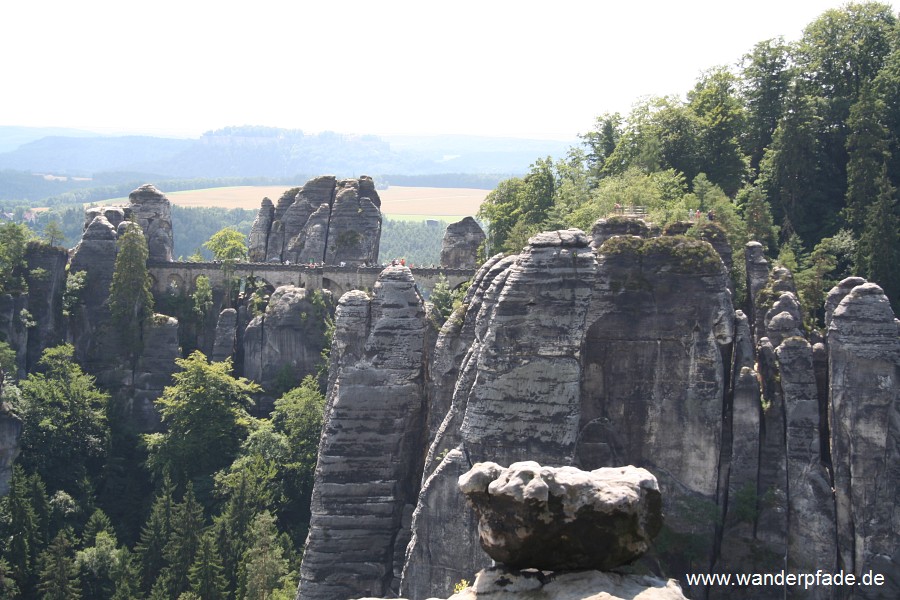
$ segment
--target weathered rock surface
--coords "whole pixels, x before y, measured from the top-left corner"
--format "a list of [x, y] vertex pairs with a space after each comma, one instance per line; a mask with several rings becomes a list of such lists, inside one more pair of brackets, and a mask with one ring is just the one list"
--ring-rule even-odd
[[[566, 231], [537, 234], [520, 255], [492, 258], [478, 272], [461, 308], [444, 324], [428, 364], [430, 379], [424, 387], [428, 446], [401, 586], [402, 594], [415, 600], [444, 595], [455, 583], [489, 566], [476, 538], [477, 520], [461, 501], [455, 482], [477, 462], [495, 461], [505, 464], [526, 460], [591, 469], [630, 463], [657, 473], [666, 516], [665, 541], [640, 563], [676, 577], [710, 567], [727, 572], [777, 572], [781, 569], [836, 568], [884, 574], [890, 583], [879, 590], [855, 589], [859, 597], [893, 597], [898, 576], [897, 521], [889, 514], [898, 503], [898, 417], [897, 411], [898, 325], [879, 289], [856, 279], [843, 282], [831, 293], [828, 343], [812, 335], [806, 340], [791, 272], [777, 267], [771, 274], [760, 244], [747, 247], [749, 305], [747, 317], [732, 310], [724, 262], [708, 242], [677, 236], [639, 238], [627, 232], [609, 237], [592, 250], [582, 232]], [[795, 589], [689, 589], [693, 597], [782, 597]], [[354, 306], [351, 294], [341, 303], [358, 315], [346, 327], [369, 332], [367, 297]], [[361, 355], [365, 339], [344, 335], [334, 352]], [[389, 554], [396, 568], [406, 529], [401, 524]], [[334, 368], [329, 389], [339, 394], [341, 367]], [[834, 496], [829, 471], [834, 462]], [[823, 597], [819, 589], [802, 597]]]
[[165, 387], [172, 384], [172, 375], [177, 369], [175, 359], [181, 356], [178, 340], [178, 321], [174, 318], [156, 313], [147, 323], [143, 332], [143, 348], [133, 371], [131, 386], [126, 397], [129, 402], [126, 408], [132, 425], [140, 432], [158, 431], [160, 427], [160, 417], [153, 402], [160, 397]]
[[248, 260], [251, 262], [265, 262], [267, 256], [268, 238], [274, 218], [275, 209], [274, 205], [270, 199], [266, 197], [262, 201], [261, 206], [256, 218], [253, 222], [249, 236], [248, 247]]
[[41, 245], [29, 245], [24, 256], [27, 265], [26, 278], [28, 286], [28, 308], [35, 326], [29, 329], [25, 366], [26, 371], [31, 372], [36, 367], [42, 353], [46, 349], [62, 343], [65, 338], [65, 330], [62, 311], [62, 301], [66, 283], [66, 265], [69, 257], [64, 249]]
[[[819, 406], [812, 348], [803, 337], [791, 337], [784, 340], [776, 349], [785, 408], [788, 506], [788, 567], [799, 572], [813, 571], [819, 569], [834, 570], [836, 562], [834, 498], [832, 494], [830, 476], [825, 467], [825, 459], [821, 456]], [[825, 591], [819, 590], [820, 597], [824, 597]]]
[[13, 464], [20, 451], [19, 442], [23, 425], [21, 420], [11, 412], [10, 407], [5, 403], [0, 402], [0, 499], [8, 493]]
[[523, 253], [509, 261], [498, 261], [476, 288], [485, 290], [477, 307], [473, 341], [464, 358], [449, 410], [428, 455], [441, 456], [433, 450], [446, 447], [445, 437], [457, 442], [423, 484], [413, 522], [413, 538], [408, 549], [402, 591], [416, 599], [438, 594], [489, 564], [478, 548], [473, 520], [456, 488], [456, 481], [473, 463], [492, 460], [509, 464], [531, 458], [543, 463], [570, 464], [578, 433], [579, 384], [582, 374], [576, 354], [580, 348], [596, 264], [586, 236], [576, 229], [535, 235]]
[[264, 260], [270, 262], [315, 263], [358, 265], [377, 263], [381, 228], [380, 200], [370, 176], [338, 181], [331, 175], [311, 179], [302, 187], [288, 190], [273, 208], [271, 201], [265, 199], [251, 231], [249, 253], [251, 260]]
[[[832, 313], [827, 335], [829, 359], [831, 442], [836, 506], [838, 552], [843, 568], [858, 575], [871, 569], [885, 575], [888, 582], [884, 587], [857, 591], [861, 598], [900, 597], [900, 521], [897, 510], [900, 503], [900, 353], [897, 326], [889, 303], [881, 288], [871, 283], [863, 283], [852, 288], [841, 300]], [[832, 290], [829, 298], [841, 291]]]
[[443, 237], [440, 258], [440, 266], [452, 268], [477, 268], [477, 258], [478, 248], [486, 241], [486, 236], [480, 225], [470, 216], [448, 226]]
[[96, 216], [103, 216], [117, 229], [120, 224], [133, 216], [133, 212], [131, 207], [90, 207], [85, 210], [85, 220], [83, 226], [82, 231], [86, 230]]
[[379, 206], [374, 203], [377, 196], [373, 186], [365, 186], [374, 197], [361, 195], [361, 180], [348, 179], [339, 182], [330, 217], [324, 263], [333, 265], [344, 263], [348, 265], [377, 264], [381, 230], [382, 219]]
[[136, 221], [141, 227], [147, 240], [149, 257], [150, 261], [172, 261], [174, 241], [172, 228], [171, 205], [167, 197], [158, 190], [151, 184], [145, 184], [132, 192], [129, 196], [130, 206]]
[[349, 292], [342, 297], [337, 308], [331, 363], [330, 382], [311, 507], [312, 515], [297, 598], [338, 600], [367, 595], [386, 595], [400, 584], [395, 578], [395, 557], [404, 555], [395, 546], [414, 505], [421, 472], [422, 451], [424, 445], [425, 308], [410, 271], [404, 267], [389, 267], [380, 274], [371, 298], [361, 291]]
[[[330, 292], [314, 291], [293, 286], [281, 286], [271, 296], [265, 313], [254, 317], [245, 330], [243, 338], [244, 359], [243, 366], [244, 376], [262, 385], [266, 390], [273, 391], [277, 388], [294, 387], [306, 376], [315, 373], [321, 360], [321, 352], [325, 342], [326, 317], [330, 315], [332, 305]], [[220, 320], [224, 317], [222, 351], [227, 347], [227, 341], [229, 316], [221, 315]]]
[[649, 576], [629, 575], [596, 571], [584, 571], [561, 573], [546, 572], [534, 570], [517, 571], [501, 567], [482, 570], [476, 578], [473, 586], [452, 596], [447, 600], [475, 600], [479, 598], [489, 598], [493, 600], [684, 600], [685, 596], [675, 580], [666, 580]]
[[85, 231], [71, 258], [69, 268], [70, 273], [85, 271], [85, 284], [76, 313], [70, 320], [70, 334], [74, 344], [76, 360], [89, 372], [102, 379], [108, 371], [116, 366], [123, 353], [119, 347], [118, 338], [111, 329], [108, 299], [117, 253], [117, 236], [115, 227], [103, 216], [96, 216]]
[[237, 326], [237, 311], [233, 308], [226, 308], [221, 311], [216, 324], [215, 335], [211, 360], [215, 362], [220, 362], [226, 359], [234, 356], [236, 348]]
[[645, 470], [633, 467], [603, 468], [588, 472], [572, 467], [544, 467], [533, 461], [513, 463], [507, 469], [491, 462], [477, 464], [459, 479], [459, 488], [479, 517], [479, 534], [482, 548], [494, 560], [509, 567], [548, 570], [608, 570], [630, 563], [645, 553], [662, 525], [661, 498], [655, 477]]

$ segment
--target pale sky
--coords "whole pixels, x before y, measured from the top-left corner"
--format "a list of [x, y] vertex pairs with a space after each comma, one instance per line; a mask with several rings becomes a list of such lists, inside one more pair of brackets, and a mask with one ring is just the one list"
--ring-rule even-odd
[[229, 125], [261, 125], [358, 134], [464, 134], [571, 139], [591, 128], [595, 117], [607, 111], [627, 112], [634, 101], [644, 95], [685, 94], [705, 68], [735, 63], [759, 41], [780, 35], [794, 41], [822, 11], [846, 4], [838, 0], [672, 1], [491, 1], [382, 1], [156, 0], [137, 2], [94, 0], [6, 0], [0, 6], [0, 125], [57, 126], [191, 136]]

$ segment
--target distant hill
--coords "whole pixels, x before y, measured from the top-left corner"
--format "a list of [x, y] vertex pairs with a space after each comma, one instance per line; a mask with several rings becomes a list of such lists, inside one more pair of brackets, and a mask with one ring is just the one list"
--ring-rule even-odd
[[[227, 128], [206, 133], [196, 140], [143, 136], [84, 136], [73, 130], [72, 136], [59, 134], [37, 137], [43, 131], [24, 128], [0, 128], [0, 151], [0, 168], [46, 174], [88, 177], [100, 172], [126, 171], [157, 174], [165, 178], [290, 177], [300, 173], [333, 173], [345, 176], [386, 173], [405, 175], [423, 175], [443, 173], [498, 174], [509, 175], [524, 174], [536, 156], [563, 156], [571, 141], [526, 140], [467, 136], [403, 136], [384, 138], [371, 135], [348, 135], [329, 132], [308, 135], [299, 130], [244, 126]], [[28, 140], [11, 150], [15, 140]]]
[[97, 133], [84, 130], [54, 127], [38, 127], [4, 126], [0, 125], [0, 153], [13, 151], [24, 144], [50, 136], [83, 137], [97, 137]]

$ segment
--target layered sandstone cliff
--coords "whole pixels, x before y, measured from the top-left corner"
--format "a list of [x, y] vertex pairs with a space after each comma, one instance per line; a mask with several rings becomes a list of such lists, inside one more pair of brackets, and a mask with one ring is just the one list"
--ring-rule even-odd
[[303, 187], [287, 190], [275, 206], [267, 197], [263, 202], [250, 234], [249, 257], [251, 262], [327, 263], [333, 265], [354, 265], [375, 264], [378, 258], [381, 224], [380, 200], [370, 177], [363, 176], [358, 179], [337, 180], [334, 176], [322, 176], [309, 180]]
[[[843, 281], [829, 299], [829, 339], [807, 338], [789, 270], [770, 270], [758, 244], [747, 247], [748, 311], [733, 310], [725, 251], [701, 239], [659, 235], [651, 226], [603, 222], [596, 225], [592, 240], [575, 230], [538, 234], [519, 255], [493, 257], [478, 270], [463, 304], [444, 324], [425, 369], [428, 377], [421, 391], [427, 444], [406, 453], [389, 452], [392, 467], [414, 471], [423, 452], [425, 463], [404, 564], [401, 593], [414, 600], [446, 595], [453, 585], [489, 564], [478, 548], [477, 525], [456, 492], [455, 481], [476, 462], [488, 460], [510, 463], [525, 459], [589, 469], [631, 463], [657, 473], [667, 516], [660, 540], [644, 566], [674, 577], [705, 570], [776, 572], [780, 569], [879, 569], [889, 579], [898, 577], [896, 524], [886, 512], [897, 505], [897, 325], [880, 289], [857, 279]], [[388, 561], [396, 565], [402, 526], [391, 550], [375, 560], [381, 583], [367, 587], [376, 595], [389, 595]], [[342, 300], [336, 327], [362, 331], [363, 302], [350, 312], [351, 295]], [[327, 479], [343, 472], [344, 461], [320, 459], [316, 489], [336, 492]], [[306, 598], [316, 577], [330, 578], [325, 554], [312, 552], [317, 574], [307, 571], [298, 598]], [[334, 531], [331, 570], [339, 570], [344, 560], [337, 547], [364, 534]], [[341, 394], [342, 362], [334, 364], [329, 394]], [[691, 596], [725, 597], [734, 590], [689, 589]], [[790, 597], [830, 597], [821, 590], [787, 590]], [[785, 588], [752, 591], [759, 597], [783, 597]], [[857, 588], [857, 598], [877, 597], [882, 591]], [[320, 503], [320, 520], [341, 515]], [[349, 348], [363, 344], [360, 338], [339, 342]], [[331, 588], [332, 598], [353, 597]]]

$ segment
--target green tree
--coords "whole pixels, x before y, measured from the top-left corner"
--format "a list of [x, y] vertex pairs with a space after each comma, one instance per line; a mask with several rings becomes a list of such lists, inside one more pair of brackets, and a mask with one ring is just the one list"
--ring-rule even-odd
[[704, 73], [688, 96], [689, 107], [699, 119], [699, 147], [703, 170], [711, 182], [717, 185], [730, 197], [734, 197], [743, 184], [747, 173], [747, 160], [741, 148], [739, 139], [745, 128], [745, 115], [736, 91], [738, 83], [737, 77], [723, 67], [718, 67]]
[[149, 591], [165, 566], [165, 558], [164, 551], [170, 540], [174, 529], [173, 514], [175, 503], [173, 498], [174, 486], [169, 476], [165, 473], [160, 490], [155, 499], [148, 518], [141, 532], [140, 539], [135, 548], [139, 561], [139, 569], [141, 585], [141, 589]]
[[802, 94], [801, 89], [795, 85], [789, 90], [785, 115], [773, 134], [773, 139], [761, 162], [759, 184], [772, 208], [775, 224], [779, 225], [782, 240], [787, 240], [793, 232], [810, 237], [819, 229], [819, 219], [823, 216], [816, 211], [825, 202], [819, 189], [821, 178], [819, 173], [822, 153], [817, 134], [817, 119], [814, 109], [814, 101]]
[[430, 300], [440, 315], [441, 322], [445, 321], [449, 316], [453, 308], [453, 296], [447, 278], [441, 273], [431, 293]]
[[116, 537], [115, 530], [109, 517], [100, 509], [96, 509], [86, 523], [82, 533], [82, 545], [86, 546], [95, 545], [97, 535], [104, 532], [115, 541]]
[[738, 194], [737, 203], [742, 209], [743, 217], [746, 224], [748, 238], [759, 242], [770, 251], [776, 249], [778, 236], [778, 228], [774, 225], [771, 210], [765, 196], [758, 186], [746, 187]]
[[0, 557], [0, 600], [13, 600], [19, 596], [19, 588], [15, 580], [12, 575], [9, 563], [4, 558]]
[[125, 345], [132, 359], [136, 359], [142, 348], [142, 334], [145, 323], [153, 314], [153, 300], [150, 277], [146, 265], [148, 254], [147, 242], [139, 225], [130, 222], [124, 234], [120, 237], [111, 286], [109, 300], [110, 312]]
[[847, 124], [849, 131], [846, 144], [849, 156], [847, 167], [847, 188], [845, 213], [848, 222], [854, 231], [861, 232], [864, 226], [869, 207], [878, 195], [878, 188], [882, 167], [888, 161], [890, 156], [888, 145], [889, 132], [883, 121], [884, 103], [878, 99], [870, 86], [865, 86], [861, 91], [859, 99], [851, 109]]
[[10, 293], [24, 291], [25, 283], [23, 276], [26, 267], [25, 260], [25, 253], [28, 242], [34, 238], [34, 234], [26, 225], [9, 222], [0, 225], [0, 293]]
[[215, 533], [209, 529], [201, 538], [194, 561], [189, 572], [189, 577], [193, 593], [202, 600], [224, 600], [227, 596], [227, 580], [224, 575], [222, 561], [216, 547]]
[[48, 548], [41, 555], [41, 568], [39, 589], [41, 600], [77, 600], [81, 598], [80, 585], [75, 564], [70, 533], [64, 529], [58, 533]]
[[595, 129], [581, 136], [582, 143], [587, 149], [586, 159], [588, 168], [592, 176], [598, 179], [603, 177], [606, 171], [606, 162], [614, 152], [622, 136], [623, 126], [623, 117], [618, 113], [607, 113], [596, 119]]
[[77, 552], [75, 556], [75, 567], [81, 583], [81, 589], [83, 597], [99, 600], [110, 600], [115, 593], [116, 587], [115, 576], [122, 552], [128, 552], [125, 548], [117, 548], [117, 541], [115, 535], [106, 530], [98, 531], [90, 544], [86, 544], [85, 548]]
[[34, 372], [20, 382], [22, 397], [20, 411], [24, 422], [21, 444], [22, 449], [21, 464], [27, 469], [37, 472], [50, 489], [64, 490], [77, 495], [85, 493], [83, 483], [86, 478], [96, 479], [100, 475], [108, 449], [109, 433], [106, 415], [108, 395], [98, 390], [92, 377], [85, 374], [73, 359], [74, 349], [70, 344], [46, 349], [38, 363], [43, 372]]
[[176, 359], [176, 364], [183, 370], [173, 375], [174, 385], [166, 387], [162, 395], [155, 403], [166, 431], [144, 436], [149, 452], [148, 465], [156, 477], [161, 477], [164, 471], [168, 470], [179, 484], [190, 479], [211, 477], [214, 472], [230, 464], [234, 459], [242, 441], [248, 433], [251, 420], [247, 410], [253, 404], [252, 395], [260, 390], [259, 386], [245, 379], [232, 377], [230, 361], [210, 364], [201, 352], [195, 351], [186, 359]]
[[188, 589], [190, 567], [194, 562], [200, 544], [200, 540], [204, 526], [203, 507], [197, 502], [192, 483], [188, 481], [183, 501], [175, 506], [172, 517], [173, 531], [168, 543], [163, 551], [167, 565], [167, 580], [171, 597], [175, 597]]
[[227, 496], [225, 506], [220, 515], [216, 517], [214, 524], [216, 540], [222, 559], [224, 571], [228, 580], [228, 587], [233, 590], [237, 589], [239, 563], [247, 546], [247, 532], [250, 524], [256, 512], [256, 508], [249, 482], [250, 475], [242, 470], [239, 474], [237, 483], [226, 490]]
[[276, 430], [285, 436], [290, 453], [289, 460], [282, 470], [282, 477], [286, 498], [282, 511], [287, 522], [296, 523], [308, 523], [309, 509], [320, 438], [324, 415], [325, 400], [314, 377], [308, 375], [298, 387], [288, 392], [276, 401], [272, 415], [272, 422]]
[[251, 525], [249, 533], [249, 546], [242, 559], [240, 570], [241, 588], [243, 592], [242, 597], [248, 600], [266, 600], [272, 597], [272, 591], [281, 585], [283, 578], [288, 574], [288, 565], [283, 555], [283, 550], [277, 539], [278, 534], [274, 518], [267, 510], [256, 516]]
[[877, 182], [878, 196], [869, 208], [866, 224], [859, 242], [857, 263], [863, 277], [881, 285], [896, 311], [900, 302], [900, 241], [900, 217], [897, 213], [897, 194], [888, 177], [886, 163]]
[[57, 220], [52, 218], [44, 227], [42, 238], [49, 246], [57, 246], [57, 245], [65, 242], [65, 235]]
[[223, 262], [234, 262], [246, 259], [248, 250], [246, 243], [246, 235], [231, 227], [226, 227], [214, 234], [208, 241], [203, 244], [203, 247], [212, 252], [216, 260]]
[[743, 149], [749, 156], [749, 166], [753, 172], [758, 172], [765, 149], [770, 145], [775, 130], [783, 115], [785, 98], [794, 74], [791, 64], [790, 48], [781, 37], [757, 43], [751, 52], [743, 57], [740, 86], [742, 96], [746, 109], [746, 130], [742, 138]]
[[201, 275], [196, 278], [194, 294], [192, 294], [193, 310], [197, 317], [199, 322], [203, 322], [213, 305], [213, 297], [212, 288], [208, 277]]
[[28, 487], [28, 479], [20, 465], [14, 465], [8, 495], [0, 501], [1, 512], [6, 517], [0, 521], [0, 533], [3, 539], [9, 542], [0, 551], [0, 556], [9, 561], [9, 572], [23, 592], [28, 591], [37, 572], [37, 558], [43, 549], [40, 538], [39, 525], [30, 502]]

